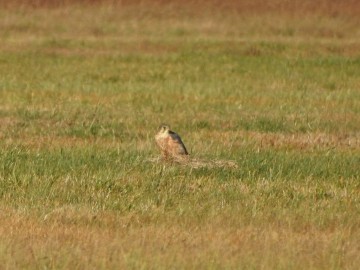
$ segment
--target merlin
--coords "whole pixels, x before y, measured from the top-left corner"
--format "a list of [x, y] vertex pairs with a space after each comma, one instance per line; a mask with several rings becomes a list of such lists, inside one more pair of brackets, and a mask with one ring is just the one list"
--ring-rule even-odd
[[175, 132], [171, 131], [168, 125], [161, 125], [158, 132], [155, 137], [156, 142], [158, 146], [159, 147], [163, 158], [166, 159], [180, 159], [187, 158], [189, 154], [186, 148], [179, 135]]

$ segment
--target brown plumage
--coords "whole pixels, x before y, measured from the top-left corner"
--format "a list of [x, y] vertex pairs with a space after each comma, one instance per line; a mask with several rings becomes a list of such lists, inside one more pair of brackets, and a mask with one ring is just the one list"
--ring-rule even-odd
[[175, 159], [180, 159], [187, 158], [189, 154], [188, 153], [186, 148], [179, 135], [174, 132], [170, 130], [169, 126], [165, 125], [161, 125], [159, 130], [155, 137], [156, 142], [160, 149], [163, 158], [168, 159], [170, 158]]

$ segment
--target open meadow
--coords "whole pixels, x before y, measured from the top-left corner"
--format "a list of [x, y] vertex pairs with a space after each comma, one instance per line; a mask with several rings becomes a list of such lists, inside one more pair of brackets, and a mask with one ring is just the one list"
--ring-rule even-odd
[[[281, 0], [205, 1], [92, 1], [0, 0], [0, 269], [358, 269], [360, 262], [360, 19], [360, 2], [351, 0], [291, 1]], [[232, 160], [238, 167], [208, 167], [152, 162], [159, 154], [153, 139], [160, 123], [167, 123], [180, 134], [192, 157], [203, 160]]]

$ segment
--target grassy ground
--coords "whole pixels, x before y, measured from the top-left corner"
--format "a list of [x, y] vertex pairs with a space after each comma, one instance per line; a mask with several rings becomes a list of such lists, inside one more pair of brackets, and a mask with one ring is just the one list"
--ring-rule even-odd
[[[318, 6], [311, 6], [312, 1], [293, 2], [275, 1], [265, 4], [261, 0], [217, 5], [212, 2], [167, 3], [146, 1], [122, 5], [90, 3], [51, 5], [46, 1], [33, 1], [32, 6], [19, 1], [12, 5], [1, 3], [0, 17], [0, 264], [2, 269], [107, 269], [111, 268], [148, 269], [188, 268], [193, 269], [356, 269], [360, 263], [360, 181], [360, 33], [359, 4], [346, 0], [338, 4], [325, 0]], [[235, 160], [239, 168], [198, 168], [148, 162], [158, 155], [153, 139], [158, 124], [168, 123], [180, 134], [193, 157], [206, 160]]]

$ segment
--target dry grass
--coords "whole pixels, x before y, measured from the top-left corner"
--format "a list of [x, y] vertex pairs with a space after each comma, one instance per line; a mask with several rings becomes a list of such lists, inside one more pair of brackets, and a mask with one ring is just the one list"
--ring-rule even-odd
[[56, 8], [75, 5], [102, 5], [116, 7], [120, 8], [130, 6], [139, 7], [149, 6], [161, 9], [168, 7], [172, 7], [185, 9], [194, 13], [199, 13], [206, 11], [222, 10], [234, 12], [241, 14], [262, 14], [272, 12], [281, 13], [279, 14], [291, 16], [295, 14], [316, 14], [336, 16], [341, 15], [352, 15], [357, 16], [360, 6], [357, 0], [346, 0], [341, 2], [328, 0], [323, 0], [315, 2], [310, 0], [302, 1], [298, 0], [294, 1], [278, 0], [270, 1], [258, 0], [252, 1], [248, 0], [236, 1], [226, 1], [212, 0], [208, 1], [196, 0], [183, 1], [175, 0], [168, 1], [164, 0], [124, 0], [120, 1], [108, 0], [62, 0], [58, 1], [44, 0], [34, 0], [30, 1], [20, 0], [14, 1], [1, 1], [0, 4], [6, 7], [16, 7], [45, 8]]
[[304, 133], [293, 133], [287, 134], [281, 133], [261, 132], [247, 131], [237, 132], [232, 131], [228, 132], [213, 132], [207, 135], [210, 138], [216, 138], [216, 140], [220, 140], [225, 142], [226, 147], [230, 148], [235, 147], [241, 147], [241, 146], [249, 143], [260, 149], [283, 149], [299, 151], [305, 151], [317, 149], [333, 149], [335, 148], [340, 151], [354, 150], [355, 151], [359, 150], [360, 146], [360, 135], [356, 133], [352, 134], [334, 134], [314, 132]]
[[179, 158], [175, 158], [167, 161], [162, 159], [161, 157], [157, 157], [153, 158], [149, 158], [147, 161], [157, 164], [181, 166], [184, 166], [196, 169], [201, 168], [210, 168], [208, 169], [215, 168], [234, 169], [238, 168], [238, 166], [236, 162], [231, 160], [201, 160], [197, 158], [190, 157], [185, 159], [180, 157]]
[[[241, 225], [241, 219], [238, 226], [234, 226], [216, 218], [212, 221], [199, 227], [197, 223], [183, 224], [168, 223], [164, 224], [154, 224], [149, 220], [137, 220], [136, 216], [120, 216], [116, 213], [94, 213], [90, 210], [59, 207], [41, 218], [32, 218], [23, 213], [10, 210], [2, 210], [0, 235], [3, 240], [1, 245], [2, 255], [0, 259], [4, 268], [28, 268], [29, 264], [36, 268], [42, 266], [50, 268], [144, 268], [170, 267], [174, 265], [181, 265], [186, 268], [205, 268], [209, 263], [218, 268], [227, 267], [232, 268], [241, 265], [255, 265], [261, 268], [290, 268], [294, 269], [313, 268], [344, 268], [355, 269], [358, 264], [359, 232], [355, 227], [348, 227], [321, 229], [309, 225], [305, 227], [281, 226], [271, 224], [259, 226], [249, 225]], [[256, 256], [260, 253], [261, 257]]]

